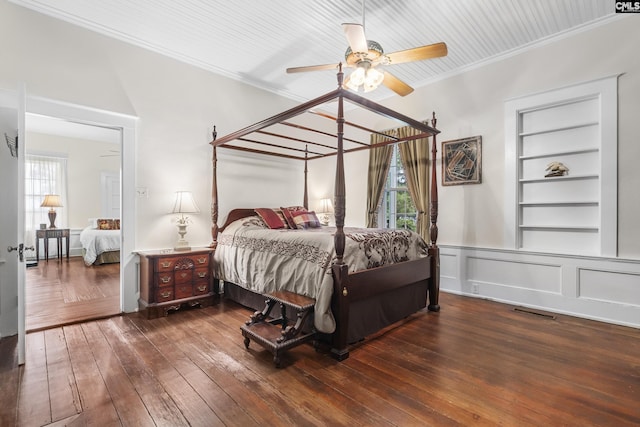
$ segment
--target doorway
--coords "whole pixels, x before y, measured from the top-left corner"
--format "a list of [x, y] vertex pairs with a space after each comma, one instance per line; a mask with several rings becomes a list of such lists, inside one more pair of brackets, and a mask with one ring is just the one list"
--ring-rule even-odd
[[[26, 332], [115, 315], [121, 312], [121, 295], [120, 234], [117, 230], [102, 231], [97, 229], [97, 219], [117, 219], [120, 225], [121, 187], [121, 167], [122, 129], [59, 119], [54, 117], [27, 113], [25, 142], [27, 169], [26, 198], [27, 236], [40, 235], [34, 242], [38, 250], [27, 254], [32, 260], [26, 274]], [[57, 215], [56, 228], [51, 228], [44, 218], [44, 209], [38, 205], [43, 194], [29, 194], [39, 192], [63, 193]], [[42, 177], [39, 167], [48, 160], [63, 163], [64, 169], [56, 179], [60, 191], [48, 190], [54, 186], [39, 179], [31, 179], [29, 165], [33, 168], [33, 176]], [[107, 256], [95, 260], [91, 257], [98, 248], [109, 248]], [[104, 234], [110, 234], [106, 241], [92, 241]], [[48, 238], [66, 232], [67, 238]]]

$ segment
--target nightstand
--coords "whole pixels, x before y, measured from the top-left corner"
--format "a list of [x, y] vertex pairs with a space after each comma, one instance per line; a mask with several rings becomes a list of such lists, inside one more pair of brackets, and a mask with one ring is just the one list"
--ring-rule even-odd
[[211, 305], [215, 295], [213, 287], [212, 272], [212, 261], [213, 249], [207, 248], [194, 248], [188, 251], [182, 251], [166, 250], [137, 252], [140, 258], [140, 288], [139, 309], [146, 312], [148, 318], [154, 318], [167, 315], [169, 311], [176, 310], [186, 306], [191, 307], [197, 306], [204, 307]]
[[36, 229], [36, 261], [39, 261], [39, 240], [44, 239], [45, 260], [48, 261], [49, 257], [49, 239], [55, 238], [57, 241], [57, 250], [58, 258], [62, 258], [63, 239], [66, 244], [66, 257], [69, 258], [69, 251], [70, 229], [48, 228], [50, 229]]

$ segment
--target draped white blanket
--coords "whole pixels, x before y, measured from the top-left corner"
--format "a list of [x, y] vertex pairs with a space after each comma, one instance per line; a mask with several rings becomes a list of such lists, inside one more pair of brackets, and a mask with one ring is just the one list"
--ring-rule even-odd
[[[302, 230], [281, 229], [277, 230], [268, 229], [259, 217], [249, 217], [231, 223], [219, 237], [214, 257], [214, 276], [258, 293], [266, 293], [278, 290], [286, 290], [310, 297], [315, 299], [314, 323], [317, 330], [328, 334], [335, 330], [335, 321], [330, 308], [333, 289], [333, 280], [330, 266], [335, 260], [334, 239], [335, 227], [326, 227]], [[421, 258], [427, 256], [427, 245], [419, 235], [407, 230], [344, 228], [346, 237], [344, 259], [350, 272]]]
[[91, 265], [96, 259], [98, 255], [108, 251], [115, 251], [120, 249], [120, 230], [101, 230], [90, 227], [83, 229], [80, 235], [80, 241], [84, 251], [83, 257], [86, 265]]

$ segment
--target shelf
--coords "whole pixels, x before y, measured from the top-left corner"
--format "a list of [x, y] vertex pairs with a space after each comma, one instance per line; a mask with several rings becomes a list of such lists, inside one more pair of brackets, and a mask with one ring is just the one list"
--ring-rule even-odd
[[527, 178], [518, 179], [520, 183], [546, 182], [555, 182], [565, 180], [580, 180], [595, 179], [599, 179], [600, 175], [598, 174], [587, 174], [583, 175], [569, 175], [554, 177]]
[[574, 150], [560, 151], [556, 151], [547, 153], [532, 155], [523, 156], [519, 156], [519, 160], [528, 160], [542, 158], [546, 158], [562, 156], [571, 155], [592, 153], [601, 151], [597, 148], [586, 148], [584, 149]]
[[555, 202], [551, 201], [547, 202], [543, 201], [533, 202], [520, 202], [519, 205], [522, 206], [539, 206], [550, 207], [554, 206], [561, 207], [584, 206], [598, 206], [600, 202], [593, 200], [595, 201], [567, 201]]
[[543, 225], [519, 225], [520, 229], [530, 230], [551, 231], [579, 231], [596, 233], [599, 232], [599, 227], [595, 226], [565, 226]]
[[529, 132], [523, 132], [519, 133], [519, 136], [522, 137], [535, 135], [562, 131], [582, 128], [591, 126], [595, 126], [599, 125], [599, 121], [590, 121], [592, 122], [587, 122], [579, 124], [567, 126], [553, 128], [545, 129], [537, 131]]

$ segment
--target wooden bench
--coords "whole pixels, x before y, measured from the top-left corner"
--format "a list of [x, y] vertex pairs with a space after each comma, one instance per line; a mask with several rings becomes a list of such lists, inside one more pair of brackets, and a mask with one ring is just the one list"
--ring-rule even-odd
[[[273, 360], [276, 367], [280, 367], [280, 357], [283, 352], [289, 349], [311, 340], [315, 337], [315, 330], [303, 334], [302, 329], [308, 316], [313, 313], [315, 300], [302, 295], [286, 291], [279, 291], [265, 295], [265, 308], [261, 311], [256, 311], [245, 324], [240, 327], [244, 338], [244, 345], [248, 349], [251, 339], [268, 350], [275, 356]], [[269, 315], [277, 302], [280, 306], [281, 315], [279, 318], [269, 319]], [[290, 320], [287, 316], [287, 308], [297, 311], [295, 324], [291, 325]]]

